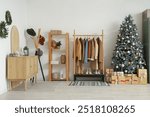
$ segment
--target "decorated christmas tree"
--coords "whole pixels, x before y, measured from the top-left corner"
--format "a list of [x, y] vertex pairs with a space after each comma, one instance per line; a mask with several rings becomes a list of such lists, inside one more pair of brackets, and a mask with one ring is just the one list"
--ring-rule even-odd
[[137, 32], [137, 28], [135, 24], [133, 22], [132, 16], [130, 15], [128, 15], [125, 19], [120, 26], [119, 35], [118, 33], [115, 49], [113, 52], [112, 63], [115, 72], [116, 71], [122, 71], [127, 74], [127, 73], [129, 74], [136, 73], [138, 68], [144, 68], [146, 65], [143, 55], [143, 46], [140, 40], [139, 41], [139, 36]]

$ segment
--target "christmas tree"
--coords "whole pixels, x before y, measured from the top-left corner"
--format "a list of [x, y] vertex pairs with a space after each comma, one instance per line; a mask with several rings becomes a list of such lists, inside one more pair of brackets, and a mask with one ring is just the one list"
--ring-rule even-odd
[[115, 72], [116, 71], [122, 71], [127, 74], [132, 74], [137, 72], [137, 69], [144, 68], [146, 65], [143, 55], [143, 46], [139, 38], [139, 36], [137, 32], [137, 28], [135, 24], [133, 23], [133, 19], [131, 15], [128, 15], [125, 19], [120, 26], [119, 35], [118, 33], [115, 49], [113, 52], [112, 63]]

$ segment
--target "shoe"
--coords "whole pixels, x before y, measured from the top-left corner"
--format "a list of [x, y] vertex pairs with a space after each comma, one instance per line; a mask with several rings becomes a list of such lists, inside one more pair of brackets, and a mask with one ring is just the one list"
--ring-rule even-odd
[[90, 74], [89, 73], [87, 68], [86, 74]]

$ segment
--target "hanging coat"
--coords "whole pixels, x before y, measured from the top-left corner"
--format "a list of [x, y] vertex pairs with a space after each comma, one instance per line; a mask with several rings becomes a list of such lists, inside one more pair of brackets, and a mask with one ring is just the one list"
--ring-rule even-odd
[[88, 60], [91, 60], [92, 52], [92, 40], [89, 39], [88, 42]]
[[101, 41], [99, 37], [97, 38], [98, 48], [98, 62], [100, 62], [100, 54], [101, 54], [100, 50], [101, 46], [100, 48], [101, 42], [99, 41]]
[[98, 60], [98, 51], [99, 53], [98, 48], [98, 44], [96, 39], [94, 39], [95, 45], [95, 59]]
[[82, 50], [81, 37], [78, 41], [78, 49], [77, 47], [78, 55], [78, 60], [82, 60]]
[[103, 44], [101, 39], [100, 41], [100, 62], [103, 62], [103, 56], [104, 58], [103, 51]]
[[85, 53], [84, 55], [85, 51], [85, 39], [82, 39], [82, 63], [84, 63]]
[[94, 61], [95, 57], [95, 50], [94, 39], [92, 39], [91, 42], [91, 59], [89, 60]]
[[88, 39], [86, 39], [84, 45], [85, 45], [84, 48], [85, 48], [84, 51], [84, 63], [88, 63]]
[[76, 62], [78, 60], [78, 56], [79, 54], [77, 50], [78, 46], [78, 38], [76, 38], [75, 43], [75, 56]]
[[75, 51], [76, 61], [81, 60], [81, 44], [79, 39], [77, 38], [76, 37], [75, 47]]

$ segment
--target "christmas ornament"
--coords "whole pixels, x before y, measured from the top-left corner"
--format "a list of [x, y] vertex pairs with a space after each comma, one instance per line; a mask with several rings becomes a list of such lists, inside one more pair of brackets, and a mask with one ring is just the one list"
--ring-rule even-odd
[[130, 53], [130, 51], [127, 51], [127, 53]]

